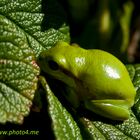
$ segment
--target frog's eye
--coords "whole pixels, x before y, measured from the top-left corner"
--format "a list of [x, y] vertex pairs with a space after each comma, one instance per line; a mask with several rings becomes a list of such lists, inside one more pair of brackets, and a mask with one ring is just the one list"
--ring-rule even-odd
[[48, 63], [48, 64], [50, 68], [50, 69], [55, 70], [55, 71], [59, 69], [59, 65], [54, 61], [53, 60], [49, 60]]

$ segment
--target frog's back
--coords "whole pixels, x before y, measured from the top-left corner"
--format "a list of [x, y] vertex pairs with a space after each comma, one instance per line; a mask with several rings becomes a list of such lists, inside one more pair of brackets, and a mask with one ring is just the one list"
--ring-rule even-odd
[[[126, 68], [122, 62], [114, 56], [111, 54], [104, 51], [98, 50], [88, 50], [87, 53], [88, 57], [88, 61], [86, 67], [85, 73], [81, 74], [81, 76], [80, 76], [85, 82], [85, 86], [89, 88], [88, 89], [90, 93], [90, 95], [92, 95], [97, 99], [103, 99], [116, 98], [116, 100], [118, 96], [118, 99], [122, 98], [122, 99], [126, 98], [130, 98], [134, 97], [135, 91], [134, 87], [129, 76], [129, 74]], [[102, 93], [102, 97], [101, 98], [100, 93]]]

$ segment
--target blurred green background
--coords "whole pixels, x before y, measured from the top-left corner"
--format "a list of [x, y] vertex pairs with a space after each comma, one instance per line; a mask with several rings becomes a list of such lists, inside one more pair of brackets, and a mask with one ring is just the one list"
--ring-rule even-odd
[[134, 1], [128, 0], [84, 0], [60, 0], [64, 8], [67, 13], [68, 20], [68, 24], [70, 24], [71, 41], [75, 43], [77, 43], [81, 46], [85, 48], [92, 48], [101, 49], [107, 51], [111, 53], [120, 59], [125, 63], [137, 63], [140, 61], [139, 38], [140, 40], [140, 12], [138, 0], [132, 0]]

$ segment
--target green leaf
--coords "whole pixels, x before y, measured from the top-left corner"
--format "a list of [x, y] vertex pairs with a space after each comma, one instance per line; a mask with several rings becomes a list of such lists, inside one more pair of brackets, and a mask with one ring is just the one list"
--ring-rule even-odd
[[[140, 121], [140, 64], [135, 64], [137, 65], [133, 65], [133, 69], [136, 70], [132, 72], [133, 74], [134, 75], [132, 80], [135, 87], [137, 91], [137, 94], [135, 100], [135, 106], [134, 104], [133, 109], [134, 113], [139, 121]], [[132, 65], [127, 65], [130, 67], [132, 67]]]
[[19, 123], [22, 123], [23, 119], [23, 117], [27, 115], [29, 112], [33, 97], [34, 97], [34, 93], [37, 87], [37, 82], [38, 80], [37, 75], [39, 75], [39, 67], [36, 65], [34, 55], [32, 51], [28, 46], [28, 41], [23, 31], [19, 28], [12, 22], [6, 18], [4, 16], [0, 15], [0, 101], [1, 99], [0, 106], [0, 121], [1, 123], [5, 123], [7, 121]]
[[38, 78], [37, 77], [39, 74], [39, 69], [36, 63], [36, 59], [42, 50], [47, 49], [53, 46], [58, 40], [62, 40], [68, 42], [70, 41], [69, 34], [69, 29], [65, 22], [65, 18], [64, 11], [60, 10], [60, 4], [55, 0], [49, 0], [45, 1], [41, 0], [30, 0], [32, 1], [26, 0], [1, 0], [0, 3], [0, 101], [1, 99], [0, 108], [0, 122], [4, 123], [8, 121], [18, 123], [22, 123], [24, 116], [28, 116], [32, 102], [37, 85]]
[[91, 140], [89, 139], [93, 140], [91, 139], [96, 140], [105, 140], [106, 139], [102, 134], [100, 131], [100, 129], [99, 131], [93, 123], [91, 123], [93, 122], [88, 119], [83, 117], [81, 119], [80, 117], [80, 122], [82, 125], [81, 124], [81, 129], [83, 132], [83, 137], [84, 139], [88, 139]]
[[0, 14], [3, 15], [21, 29], [25, 34], [27, 38], [28, 42], [30, 48], [32, 48], [36, 56], [38, 56], [42, 50], [52, 47], [57, 41], [62, 40], [68, 42], [69, 42], [70, 39], [69, 34], [69, 29], [65, 22], [66, 21], [65, 16], [63, 11], [58, 9], [62, 9], [56, 0], [49, 0], [45, 1], [41, 0], [14, 0], [8, 1], [10, 0], [3, 0], [0, 4]]
[[93, 115], [90, 119], [85, 117], [79, 118], [83, 121], [81, 121], [82, 125], [84, 124], [86, 130], [86, 134], [84, 131], [83, 133], [87, 135], [85, 136], [86, 140], [88, 135], [88, 139], [93, 140], [99, 140], [97, 139], [106, 140], [131, 140], [136, 139], [134, 140], [139, 140], [140, 136], [139, 130], [140, 132], [140, 127], [139, 123], [133, 114], [132, 114], [130, 118], [127, 120], [123, 122], [119, 122], [110, 120], [105, 120], [99, 117]]
[[41, 81], [44, 88], [46, 92], [46, 97], [48, 101], [48, 109], [50, 116], [52, 120], [52, 128], [54, 132], [55, 136], [57, 140], [68, 140], [66, 139], [73, 140], [82, 140], [82, 138], [80, 132], [80, 131], [77, 125], [70, 114], [68, 112], [61, 104], [58, 100], [54, 95], [53, 93], [46, 82], [47, 81], [43, 78], [41, 78]]

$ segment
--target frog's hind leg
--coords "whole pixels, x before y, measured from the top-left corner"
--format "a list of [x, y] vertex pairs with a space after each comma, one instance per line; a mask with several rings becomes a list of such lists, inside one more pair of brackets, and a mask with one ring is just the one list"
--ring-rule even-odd
[[87, 109], [90, 110], [95, 113], [102, 116], [109, 118], [113, 120], [124, 120], [128, 119], [130, 114], [129, 111], [129, 106], [125, 100], [113, 100], [109, 99], [107, 100], [95, 100], [87, 101], [83, 102], [86, 104], [84, 104]]

